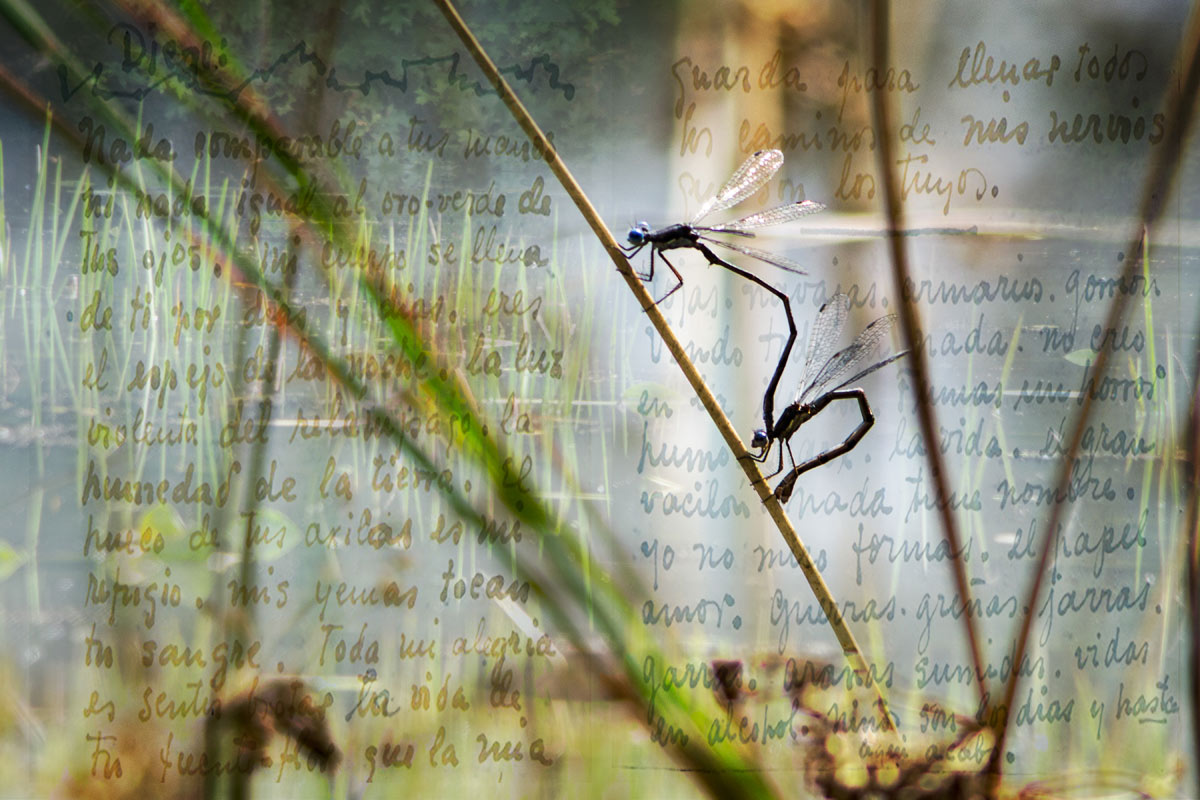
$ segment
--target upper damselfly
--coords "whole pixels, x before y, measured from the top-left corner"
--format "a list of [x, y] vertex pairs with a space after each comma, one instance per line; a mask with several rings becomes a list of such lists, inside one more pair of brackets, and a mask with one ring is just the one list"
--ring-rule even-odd
[[796, 274], [806, 274], [802, 267], [790, 259], [736, 242], [713, 238], [712, 234], [727, 234], [748, 238], [755, 237], [754, 229], [785, 223], [820, 211], [826, 207], [819, 203], [805, 200], [786, 204], [750, 214], [734, 221], [711, 226], [697, 224], [710, 214], [735, 206], [758, 192], [781, 167], [784, 157], [780, 150], [762, 150], [754, 153], [736, 170], [716, 194], [703, 203], [690, 222], [671, 225], [653, 231], [644, 220], [629, 231], [624, 250], [631, 258], [647, 246], [651, 247], [649, 271], [645, 274], [637, 273], [640, 279], [647, 282], [653, 280], [656, 255], [663, 260], [678, 281], [656, 304], [666, 299], [683, 285], [683, 279], [676, 267], [666, 258], [664, 250], [690, 248], [701, 252], [710, 264], [719, 265], [757, 284], [778, 298], [783, 305], [789, 328], [789, 336], [764, 398], [764, 421], [768, 429], [772, 428], [774, 395], [796, 337], [796, 329], [787, 295], [752, 273], [739, 268], [718, 257], [707, 245], [714, 244]]
[[677, 284], [656, 302], [660, 303], [682, 286], [682, 276], [662, 252], [669, 249], [692, 248], [702, 253], [710, 263], [729, 268], [728, 264], [713, 253], [704, 243], [716, 244], [796, 274], [807, 274], [801, 266], [787, 258], [739, 243], [713, 238], [712, 234], [728, 234], [749, 238], [755, 237], [754, 229], [780, 224], [798, 219], [823, 210], [825, 206], [819, 203], [805, 200], [786, 204], [751, 214], [731, 222], [710, 226], [699, 226], [700, 221], [712, 213], [733, 207], [759, 191], [781, 167], [784, 157], [780, 150], [760, 150], [751, 155], [731, 176], [718, 192], [706, 201], [688, 223], [679, 223], [652, 230], [647, 222], [640, 222], [628, 232], [626, 251], [632, 257], [648, 244], [652, 248], [648, 274], [638, 276], [646, 281], [653, 280], [655, 255], [663, 259], [676, 278]]

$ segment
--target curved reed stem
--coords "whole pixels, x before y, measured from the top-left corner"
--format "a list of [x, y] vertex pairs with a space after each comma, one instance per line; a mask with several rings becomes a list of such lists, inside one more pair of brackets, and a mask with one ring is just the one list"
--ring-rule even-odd
[[[929, 464], [937, 507], [942, 523], [943, 532], [952, 553], [962, 553], [961, 538], [949, 499], [950, 495], [930, 401], [930, 383], [927, 356], [919, 346], [920, 326], [915, 305], [903, 290], [911, 275], [903, 236], [904, 220], [894, 168], [895, 163], [887, 91], [874, 91], [871, 109], [876, 136], [879, 169], [882, 186], [895, 292], [900, 301], [898, 314], [914, 377], [915, 406]], [[871, 50], [873, 66], [882, 75], [886, 70], [889, 57], [887, 1], [873, 0], [871, 7]], [[970, 613], [963, 615], [980, 702], [988, 697], [978, 630]], [[950, 561], [957, 594], [966, 609], [971, 607], [971, 595], [963, 559], [957, 555]]]

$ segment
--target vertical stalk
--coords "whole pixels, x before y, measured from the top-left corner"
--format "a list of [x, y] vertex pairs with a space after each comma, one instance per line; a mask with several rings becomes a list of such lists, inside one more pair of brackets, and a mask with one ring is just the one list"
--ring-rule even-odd
[[[929, 370], [926, 354], [919, 346], [921, 328], [916, 307], [903, 290], [910, 276], [904, 237], [904, 219], [894, 167], [895, 162], [888, 96], [886, 91], [873, 91], [871, 111], [877, 134], [877, 150], [895, 292], [900, 301], [898, 314], [914, 377], [915, 405], [928, 459], [937, 508], [951, 553], [962, 553], [961, 538], [949, 499], [950, 495], [931, 404]], [[888, 3], [884, 0], [871, 0], [871, 58], [873, 66], [881, 75], [886, 71], [889, 58]], [[978, 631], [971, 614], [962, 615], [980, 700], [985, 700], [988, 696]], [[957, 555], [950, 561], [957, 594], [966, 609], [971, 607], [971, 596], [963, 559]]]

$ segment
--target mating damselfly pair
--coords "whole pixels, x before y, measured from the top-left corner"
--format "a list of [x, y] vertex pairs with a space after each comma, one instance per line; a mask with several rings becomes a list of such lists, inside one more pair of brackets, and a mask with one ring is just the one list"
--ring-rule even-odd
[[[773, 492], [782, 503], [789, 499], [799, 475], [828, 462], [853, 449], [875, 422], [864, 390], [848, 386], [904, 355], [907, 351], [885, 354], [895, 320], [894, 314], [874, 320], [847, 348], [831, 353], [842, 332], [850, 304], [846, 295], [839, 293], [822, 306], [813, 325], [802, 378], [794, 401], [774, 420], [774, 397], [797, 335], [788, 295], [757, 276], [722, 259], [707, 246], [712, 243], [798, 275], [807, 272], [795, 261], [738, 242], [713, 238], [716, 233], [752, 238], [756, 229], [790, 222], [825, 209], [822, 204], [805, 200], [774, 207], [717, 225], [700, 225], [709, 214], [736, 206], [759, 191], [782, 166], [784, 156], [779, 150], [760, 150], [751, 155], [689, 221], [655, 229], [641, 221], [628, 232], [626, 251], [631, 258], [648, 245], [651, 249], [649, 270], [637, 276], [647, 282], [653, 280], [656, 255], [676, 277], [676, 284], [655, 303], [663, 302], [683, 285], [683, 277], [665, 254], [666, 249], [697, 249], [711, 264], [720, 266], [766, 289], [782, 303], [790, 332], [763, 399], [764, 428], [756, 431], [750, 445], [760, 451], [752, 459], [765, 462], [773, 442], [780, 442], [779, 466], [768, 478], [783, 471], [782, 449], [786, 447], [793, 466]], [[836, 399], [857, 399], [862, 421], [841, 443], [797, 465], [791, 451], [790, 438], [800, 427]]]

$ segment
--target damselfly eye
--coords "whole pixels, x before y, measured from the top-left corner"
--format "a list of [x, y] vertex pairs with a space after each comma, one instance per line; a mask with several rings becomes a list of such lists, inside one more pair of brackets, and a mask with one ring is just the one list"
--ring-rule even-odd
[[768, 443], [768, 439], [765, 430], [761, 429], [757, 429], [754, 433], [751, 444], [752, 447], [759, 448], [765, 447]]
[[645, 231], [640, 226], [629, 230], [627, 238], [628, 242], [633, 245], [640, 245], [644, 243], [645, 239]]

